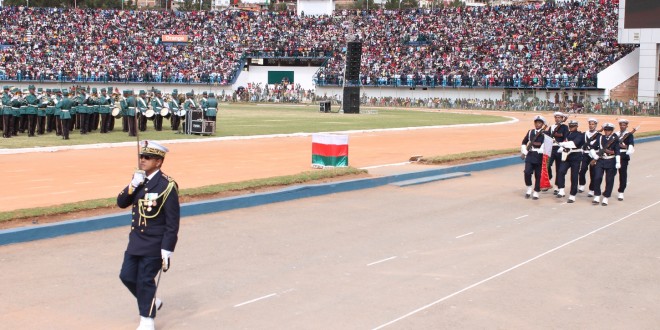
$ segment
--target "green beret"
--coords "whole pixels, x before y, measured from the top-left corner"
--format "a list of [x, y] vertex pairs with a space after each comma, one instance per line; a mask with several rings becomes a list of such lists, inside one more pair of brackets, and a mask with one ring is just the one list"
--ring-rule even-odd
[[140, 90], [139, 93], [139, 95], [143, 95], [147, 93], [143, 90]]
[[28, 88], [30, 90], [34, 90], [35, 88], [35, 86], [33, 85], [29, 85]]
[[97, 93], [97, 88], [93, 88], [91, 89], [92, 93]]
[[52, 92], [52, 90], [48, 88], [47, 87], [46, 92]]

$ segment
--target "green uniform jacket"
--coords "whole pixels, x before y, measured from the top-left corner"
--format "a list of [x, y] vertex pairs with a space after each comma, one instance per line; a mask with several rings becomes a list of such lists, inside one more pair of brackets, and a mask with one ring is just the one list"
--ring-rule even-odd
[[218, 104], [217, 99], [213, 98], [209, 98], [206, 103], [206, 115], [210, 117], [214, 117], [217, 116], [217, 110]]
[[72, 117], [72, 112], [71, 112], [74, 102], [70, 99], [66, 97], [57, 103], [56, 108], [56, 112], [60, 114], [60, 119], [71, 119]]
[[39, 100], [36, 95], [30, 94], [28, 94], [25, 99], [27, 103], [27, 106], [25, 112], [26, 115], [36, 115], [37, 113], [37, 107], [39, 104]]

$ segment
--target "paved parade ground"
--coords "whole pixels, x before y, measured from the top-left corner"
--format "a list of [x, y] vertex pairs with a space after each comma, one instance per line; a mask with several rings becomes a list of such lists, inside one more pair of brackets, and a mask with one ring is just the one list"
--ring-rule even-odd
[[[465, 177], [406, 187], [390, 186], [322, 196], [182, 219], [179, 244], [173, 256], [171, 270], [163, 275], [158, 293], [165, 303], [155, 322], [158, 329], [647, 329], [657, 329], [660, 322], [660, 228], [658, 224], [660, 171], [657, 160], [659, 142], [640, 143], [630, 165], [629, 183], [625, 202], [612, 200], [607, 207], [591, 205], [591, 199], [581, 194], [574, 205], [553, 197], [551, 192], [542, 193], [540, 201], [524, 200], [523, 164], [477, 172]], [[129, 228], [119, 228], [1, 247], [0, 324], [7, 329], [134, 329], [139, 320], [133, 299], [118, 277]], [[515, 138], [508, 147], [517, 146], [528, 123], [513, 128]], [[406, 165], [412, 170], [419, 170], [419, 165]]]

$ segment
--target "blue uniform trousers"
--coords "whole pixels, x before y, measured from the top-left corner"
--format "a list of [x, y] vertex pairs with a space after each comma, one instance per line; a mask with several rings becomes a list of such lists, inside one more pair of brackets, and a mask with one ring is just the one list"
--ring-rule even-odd
[[162, 260], [160, 256], [138, 256], [125, 253], [124, 259], [120, 273], [120, 279], [133, 295], [137, 298], [140, 316], [147, 317], [156, 317], [156, 307], [151, 308], [152, 301], [156, 293], [156, 289], [155, 278], [162, 266]]

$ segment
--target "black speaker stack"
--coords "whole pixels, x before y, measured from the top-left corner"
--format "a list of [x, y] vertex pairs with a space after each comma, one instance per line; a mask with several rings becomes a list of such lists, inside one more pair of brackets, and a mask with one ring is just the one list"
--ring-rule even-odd
[[359, 113], [360, 109], [360, 73], [362, 50], [362, 42], [348, 42], [347, 47], [347, 51], [346, 72], [345, 76], [346, 82], [343, 92], [343, 109], [344, 113]]

